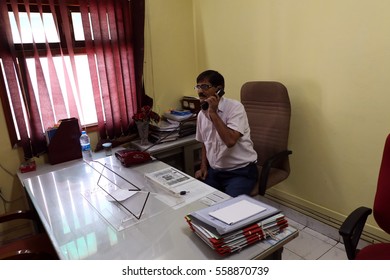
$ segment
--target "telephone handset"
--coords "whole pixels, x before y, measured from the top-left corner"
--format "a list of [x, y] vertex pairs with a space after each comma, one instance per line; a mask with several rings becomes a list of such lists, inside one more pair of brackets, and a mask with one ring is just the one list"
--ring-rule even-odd
[[120, 150], [115, 153], [116, 158], [120, 161], [123, 166], [128, 167], [132, 165], [141, 164], [152, 160], [150, 154], [144, 151], [129, 150], [123, 149], [124, 150]]
[[[205, 101], [201, 104], [201, 109], [204, 110], [208, 110], [209, 106], [209, 103]], [[220, 99], [224, 94], [225, 93], [223, 89], [219, 89], [216, 93], [216, 94]]]

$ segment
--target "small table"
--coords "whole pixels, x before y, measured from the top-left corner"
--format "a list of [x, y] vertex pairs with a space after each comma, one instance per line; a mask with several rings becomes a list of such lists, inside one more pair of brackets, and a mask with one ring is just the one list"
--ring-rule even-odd
[[[245, 248], [238, 253], [234, 253], [225, 257], [220, 256], [210, 248], [191, 231], [184, 218], [187, 214], [205, 207], [205, 198], [216, 197], [227, 200], [229, 196], [214, 189], [194, 179], [184, 187], [191, 191], [182, 197], [173, 197], [156, 188], [148, 186], [144, 174], [170, 167], [162, 162], [156, 161], [130, 168], [122, 167], [114, 155], [100, 159], [94, 166], [78, 160], [53, 166], [51, 171], [47, 172], [39, 168], [33, 172], [19, 174], [23, 185], [47, 232], [58, 254], [61, 259], [173, 259], [255, 259], [280, 258], [283, 246], [298, 235], [298, 231], [290, 226], [277, 236], [275, 240], [265, 240]], [[114, 213], [107, 214], [110, 210], [104, 206], [105, 202], [98, 195], [94, 196], [98, 180], [102, 179], [102, 172], [105, 168], [114, 170], [118, 180], [115, 184], [121, 185], [120, 177], [140, 188], [142, 192], [150, 194], [143, 213], [139, 220], [131, 217], [129, 225], [121, 227], [115, 220], [110, 220], [109, 216]]]

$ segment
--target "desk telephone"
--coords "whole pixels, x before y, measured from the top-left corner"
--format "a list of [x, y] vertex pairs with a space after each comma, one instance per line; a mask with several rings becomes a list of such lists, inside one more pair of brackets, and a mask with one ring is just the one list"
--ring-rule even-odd
[[152, 160], [152, 159], [149, 153], [141, 151], [132, 150], [128, 150], [124, 149], [125, 150], [120, 150], [115, 153], [116, 158], [120, 161], [123, 166], [128, 167], [132, 165], [134, 165], [144, 163]]

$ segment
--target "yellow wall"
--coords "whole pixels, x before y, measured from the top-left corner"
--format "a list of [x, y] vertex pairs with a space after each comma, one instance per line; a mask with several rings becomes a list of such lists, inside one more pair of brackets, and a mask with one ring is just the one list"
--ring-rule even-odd
[[[341, 221], [356, 207], [361, 205], [372, 206], [384, 140], [389, 131], [390, 109], [390, 95], [388, 91], [390, 80], [390, 18], [388, 14], [390, 2], [379, 0], [362, 1], [340, 0], [193, 0], [193, 18], [189, 14], [188, 0], [164, 1], [148, 0], [148, 6], [154, 19], [150, 21], [153, 55], [153, 67], [154, 81], [159, 81], [159, 85], [154, 84], [155, 96], [160, 106], [167, 105], [163, 100], [165, 94], [172, 92], [169, 81], [179, 84], [181, 89], [192, 88], [196, 76], [200, 71], [211, 68], [220, 71], [226, 78], [226, 96], [239, 100], [240, 85], [249, 80], [278, 80], [285, 84], [289, 90], [292, 106], [292, 115], [290, 141], [292, 173], [289, 179], [272, 190], [270, 194], [319, 212], [337, 221]], [[172, 70], [165, 60], [177, 56], [177, 60], [183, 59], [182, 52], [191, 55], [193, 48], [186, 40], [193, 41], [186, 32], [192, 19], [194, 23], [195, 53], [195, 63], [184, 66], [186, 72]], [[375, 223], [371, 216], [369, 231], [381, 235], [375, 228]], [[183, 20], [184, 29], [176, 29], [178, 19]], [[167, 38], [166, 31], [172, 28], [174, 32]], [[182, 9], [187, 16], [181, 18]], [[192, 80], [187, 77], [193, 72]]]
[[[226, 77], [226, 96], [239, 100], [240, 85], [249, 80], [277, 80], [285, 84], [289, 91], [292, 104], [292, 115], [290, 139], [292, 174], [285, 182], [271, 190], [270, 194], [319, 212], [337, 221], [342, 221], [347, 214], [359, 205], [372, 206], [384, 140], [389, 131], [390, 105], [389, 83], [390, 69], [390, 2], [381, 0], [294, 0], [147, 0], [145, 76], [146, 92], [155, 99], [155, 110], [161, 112], [177, 106], [182, 95], [194, 95], [193, 87], [196, 76], [200, 71], [211, 68], [219, 71]], [[1, 111], [0, 116], [0, 130], [5, 132], [0, 135], [0, 163], [10, 170], [16, 170], [19, 165], [20, 153], [10, 148], [3, 115]], [[11, 192], [21, 186], [0, 169], [0, 183]], [[371, 216], [368, 231], [380, 235]]]
[[183, 95], [194, 95], [193, 84], [196, 73], [195, 62], [195, 49], [193, 27], [193, 17], [192, 2], [188, 0], [146, 0], [145, 46], [145, 59], [144, 76], [146, 93], [154, 99], [154, 109], [161, 113], [170, 109], [179, 108], [181, 99]]
[[4, 202], [0, 197], [0, 214], [4, 213], [4, 212], [21, 208], [24, 209], [26, 208], [26, 201], [24, 197], [24, 193], [21, 184], [17, 178], [16, 173], [23, 158], [23, 154], [21, 150], [11, 148], [11, 144], [9, 138], [5, 120], [4, 115], [3, 108], [0, 102], [0, 174], [0, 189], [2, 197], [8, 202]]

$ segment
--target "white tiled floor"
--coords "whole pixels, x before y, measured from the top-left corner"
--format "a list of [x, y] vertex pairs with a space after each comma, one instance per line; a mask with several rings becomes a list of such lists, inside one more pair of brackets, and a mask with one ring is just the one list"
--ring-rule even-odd
[[343, 244], [323, 234], [308, 227], [298, 223], [288, 218], [289, 224], [298, 229], [299, 229], [299, 233], [298, 237], [293, 240], [285, 245], [282, 257], [283, 260], [315, 260], [319, 259], [324, 260], [346, 260], [347, 258], [344, 248]]
[[[286, 216], [290, 225], [298, 229], [299, 233], [298, 237], [293, 240], [284, 246], [282, 257], [283, 260], [348, 260], [344, 248], [344, 244], [340, 242], [341, 238], [337, 229], [322, 223], [314, 219], [287, 207], [276, 203], [266, 198], [261, 197], [260, 199], [269, 204], [278, 207]], [[364, 241], [360, 241], [359, 248], [366, 245]]]

